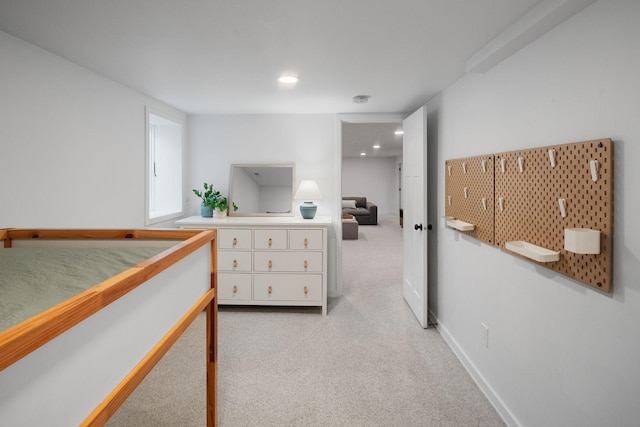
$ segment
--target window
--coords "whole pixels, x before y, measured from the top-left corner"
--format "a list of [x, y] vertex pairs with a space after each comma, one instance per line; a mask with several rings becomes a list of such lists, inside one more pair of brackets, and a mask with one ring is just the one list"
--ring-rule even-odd
[[147, 165], [146, 169], [147, 211], [145, 224], [148, 225], [157, 223], [182, 216], [183, 212], [182, 200], [183, 180], [182, 154], [183, 150], [183, 127], [182, 119], [173, 118], [147, 107], [146, 112]]

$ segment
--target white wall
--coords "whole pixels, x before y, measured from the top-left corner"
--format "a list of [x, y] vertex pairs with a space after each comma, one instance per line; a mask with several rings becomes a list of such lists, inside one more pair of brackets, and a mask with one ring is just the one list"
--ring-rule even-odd
[[[438, 229], [435, 234], [438, 255], [429, 259], [437, 273], [430, 283], [431, 310], [437, 315], [440, 330], [512, 426], [636, 426], [640, 415], [640, 366], [640, 227], [638, 223], [640, 169], [633, 163], [640, 159], [640, 25], [640, 2], [633, 0], [600, 0], [485, 74], [468, 75], [429, 104], [429, 154], [436, 153], [437, 163], [430, 166], [431, 181], [437, 180], [437, 212], [432, 212], [431, 223], [444, 214], [444, 163], [446, 159], [608, 137], [614, 139], [614, 250], [613, 293], [607, 296], [564, 276], [532, 264], [450, 230]], [[486, 350], [481, 343], [480, 322], [489, 326], [489, 346]]]
[[[0, 31], [0, 94], [0, 118], [0, 144], [3, 162], [0, 168], [0, 227], [144, 227], [145, 214], [145, 106], [186, 119], [185, 114], [158, 101], [123, 86]], [[203, 181], [211, 182], [226, 195], [228, 191], [229, 163], [296, 162], [296, 181], [307, 178], [317, 179], [325, 200], [318, 210], [318, 214], [339, 218], [338, 200], [339, 176], [335, 115], [275, 115], [271, 116], [193, 116], [193, 138], [188, 138], [186, 158], [187, 171], [184, 196], [189, 214], [199, 214], [199, 201], [191, 192], [191, 188], [201, 188]], [[330, 235], [330, 296], [337, 292], [335, 256], [338, 245], [333, 229]]]
[[0, 31], [0, 119], [0, 141], [2, 164], [0, 168], [0, 227], [143, 227], [145, 218], [145, 105], [150, 105], [159, 110], [184, 117], [179, 111]]
[[[339, 194], [337, 194], [339, 175], [338, 165], [337, 119], [335, 115], [329, 114], [306, 115], [205, 115], [189, 116], [189, 148], [187, 156], [189, 188], [199, 188], [205, 180], [227, 196], [231, 163], [295, 163], [295, 174], [296, 188], [302, 179], [316, 179], [323, 197], [323, 204], [319, 205], [317, 215], [322, 216], [331, 216], [335, 226], [329, 230], [328, 291], [329, 296], [339, 296], [336, 274], [338, 246], [341, 242], [336, 239], [336, 227], [340, 226]], [[198, 201], [194, 195], [187, 211], [196, 214]]]
[[399, 216], [398, 170], [397, 159], [392, 157], [380, 157], [360, 158], [344, 157], [342, 161], [342, 196], [365, 196], [368, 201], [378, 205], [378, 216], [392, 215]]

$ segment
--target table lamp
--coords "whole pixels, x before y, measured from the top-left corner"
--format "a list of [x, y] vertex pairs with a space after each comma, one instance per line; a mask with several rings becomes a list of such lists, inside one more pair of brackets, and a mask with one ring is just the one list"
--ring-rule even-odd
[[318, 186], [315, 180], [302, 180], [295, 194], [294, 198], [297, 200], [302, 200], [303, 202], [300, 206], [300, 212], [303, 219], [313, 219], [317, 210], [317, 205], [313, 203], [313, 200], [321, 200], [322, 196]]

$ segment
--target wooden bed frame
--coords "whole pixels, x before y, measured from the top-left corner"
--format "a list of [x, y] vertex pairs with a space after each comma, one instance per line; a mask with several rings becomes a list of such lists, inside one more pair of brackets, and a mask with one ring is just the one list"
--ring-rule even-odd
[[0, 229], [0, 240], [4, 240], [4, 248], [27, 246], [110, 246], [136, 240], [173, 241], [182, 240], [159, 254], [31, 318], [0, 332], [0, 425], [68, 425], [101, 426], [108, 420], [199, 314], [206, 309], [207, 326], [206, 387], [207, 427], [217, 426], [217, 300], [215, 296], [216, 260], [216, 230], [138, 229]]

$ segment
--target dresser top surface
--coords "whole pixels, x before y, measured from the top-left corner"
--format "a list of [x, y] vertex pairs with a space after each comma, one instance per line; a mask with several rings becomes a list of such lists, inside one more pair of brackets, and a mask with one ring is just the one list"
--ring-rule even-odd
[[317, 216], [312, 219], [304, 219], [300, 216], [286, 217], [237, 217], [215, 218], [207, 218], [199, 216], [191, 216], [176, 221], [176, 226], [187, 228], [214, 228], [218, 227], [249, 226], [256, 226], [260, 227], [267, 226], [273, 226], [312, 227], [325, 227], [331, 224], [331, 217], [327, 216]]

